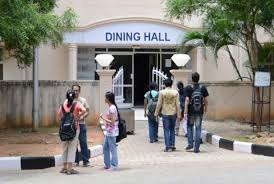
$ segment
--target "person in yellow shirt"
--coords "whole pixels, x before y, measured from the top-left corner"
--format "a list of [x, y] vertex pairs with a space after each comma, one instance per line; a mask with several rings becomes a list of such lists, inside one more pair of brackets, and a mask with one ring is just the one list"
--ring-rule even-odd
[[165, 87], [165, 89], [160, 91], [159, 96], [159, 97], [155, 113], [156, 118], [160, 114], [162, 115], [165, 143], [165, 147], [164, 151], [167, 152], [175, 151], [176, 150], [175, 143], [175, 125], [176, 121], [180, 121], [181, 117], [180, 106], [179, 98], [179, 94], [177, 90], [171, 88], [173, 83], [173, 82], [170, 78], [163, 80]]

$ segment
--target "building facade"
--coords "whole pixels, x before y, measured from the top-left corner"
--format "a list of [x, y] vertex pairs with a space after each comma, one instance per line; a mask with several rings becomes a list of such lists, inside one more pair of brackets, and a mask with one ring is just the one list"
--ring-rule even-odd
[[[39, 50], [39, 80], [97, 80], [98, 76], [95, 71], [101, 68], [94, 59], [97, 54], [104, 53], [109, 53], [113, 55], [115, 59], [111, 64], [110, 68], [118, 70], [122, 65], [124, 69], [125, 97], [125, 102], [134, 105], [141, 105], [143, 98], [142, 94], [147, 90], [147, 86], [151, 79], [151, 72], [153, 67], [157, 67], [169, 75], [169, 70], [178, 68], [171, 60], [171, 56], [176, 53], [176, 49], [187, 32], [201, 30], [201, 18], [197, 17], [192, 17], [183, 21], [175, 20], [170, 20], [166, 17], [165, 6], [165, 1], [161, 0], [128, 0], [124, 1], [112, 0], [89, 1], [83, 0], [57, 0], [58, 7], [54, 10], [56, 14], [60, 14], [68, 7], [73, 8], [78, 16], [78, 25], [76, 31], [64, 34], [64, 43], [60, 48], [54, 49], [46, 45], [42, 45]], [[236, 80], [237, 76], [225, 51], [220, 51], [217, 65], [211, 52], [202, 48], [198, 48], [190, 52], [191, 60], [186, 67], [201, 74], [201, 80], [206, 81], [223, 81]], [[9, 59], [4, 61], [0, 61], [0, 79], [7, 80], [32, 80], [32, 68], [18, 69], [15, 59]], [[247, 75], [246, 68], [242, 66], [245, 56], [239, 48], [234, 47], [232, 50], [240, 70], [243, 75]]]

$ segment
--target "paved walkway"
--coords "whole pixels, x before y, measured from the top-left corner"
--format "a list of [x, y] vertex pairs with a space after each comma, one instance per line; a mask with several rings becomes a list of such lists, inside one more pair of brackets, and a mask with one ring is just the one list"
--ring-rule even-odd
[[[52, 168], [43, 170], [21, 171], [5, 171], [0, 173], [0, 184], [30, 184], [34, 183], [45, 184], [50, 181], [51, 184], [58, 183], [89, 183], [118, 183], [132, 184], [147, 183], [170, 183], [179, 183], [179, 182], [196, 184], [201, 183], [205, 184], [218, 183], [230, 184], [243, 183], [255, 184], [260, 183], [273, 183], [274, 158], [236, 152], [220, 149], [208, 144], [201, 144], [201, 153], [197, 154], [183, 150], [187, 146], [186, 138], [180, 136], [176, 138], [176, 143], [177, 151], [168, 153], [164, 152], [163, 133], [162, 126], [159, 130], [159, 143], [149, 143], [147, 133], [147, 121], [136, 121], [136, 128], [135, 135], [129, 135], [127, 139], [123, 140], [118, 146], [119, 158], [119, 171], [115, 172], [103, 171], [103, 157], [100, 156], [92, 160], [93, 167], [89, 168], [79, 167], [80, 175], [68, 176], [59, 173], [60, 168]], [[199, 177], [196, 176], [199, 172]]]
[[[187, 140], [185, 137], [181, 136], [176, 137], [176, 146], [177, 150], [174, 152], [163, 152], [164, 147], [165, 149], [164, 143], [162, 126], [160, 126], [159, 133], [159, 143], [149, 143], [148, 136], [147, 125], [146, 121], [136, 121], [136, 128], [135, 135], [129, 135], [127, 139], [121, 142], [118, 147], [119, 153], [119, 161], [121, 167], [126, 166], [126, 167], [131, 166], [157, 165], [166, 164], [182, 164], [198, 162], [223, 162], [230, 161], [257, 160], [270, 160], [274, 161], [274, 159], [272, 158], [262, 156], [258, 156], [250, 154], [240, 153], [235, 152], [218, 148], [213, 145], [209, 144], [201, 144], [201, 151], [198, 155], [192, 152], [186, 152], [185, 148], [187, 145]], [[97, 165], [102, 165], [103, 162], [102, 157], [98, 157], [97, 159], [92, 162]]]

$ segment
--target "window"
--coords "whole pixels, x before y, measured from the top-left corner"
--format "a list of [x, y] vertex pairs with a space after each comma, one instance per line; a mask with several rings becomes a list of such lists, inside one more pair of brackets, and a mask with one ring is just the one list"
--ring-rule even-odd
[[95, 80], [95, 73], [96, 67], [95, 58], [95, 50], [94, 48], [80, 47], [79, 49], [78, 47], [77, 62], [77, 79], [80, 80]]

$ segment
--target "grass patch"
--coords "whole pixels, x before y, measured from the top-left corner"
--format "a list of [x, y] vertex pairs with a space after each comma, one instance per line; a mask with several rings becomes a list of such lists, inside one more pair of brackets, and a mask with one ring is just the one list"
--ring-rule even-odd
[[232, 136], [234, 137], [229, 137], [230, 140], [232, 140], [244, 142], [251, 142], [251, 138], [250, 140], [249, 136]]

